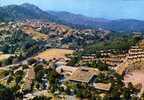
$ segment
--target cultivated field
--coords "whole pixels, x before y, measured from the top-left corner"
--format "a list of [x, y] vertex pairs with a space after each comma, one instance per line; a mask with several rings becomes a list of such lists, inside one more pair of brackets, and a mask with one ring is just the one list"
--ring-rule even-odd
[[67, 58], [66, 55], [68, 54], [72, 54], [73, 52], [73, 50], [63, 49], [49, 49], [41, 53], [36, 57], [39, 58], [47, 60], [50, 60], [56, 58], [56, 59], [65, 58], [63, 59]]

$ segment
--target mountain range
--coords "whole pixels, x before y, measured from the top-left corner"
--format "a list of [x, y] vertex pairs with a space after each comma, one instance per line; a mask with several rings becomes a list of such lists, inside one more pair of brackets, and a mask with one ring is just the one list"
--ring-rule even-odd
[[110, 20], [102, 18], [93, 18], [78, 14], [74, 14], [69, 12], [60, 11], [62, 12], [50, 11], [45, 11], [36, 6], [32, 4], [24, 3], [26, 4], [18, 5], [11, 5], [0, 7], [0, 20], [4, 21], [15, 20], [35, 19], [47, 20], [48, 21], [56, 22], [56, 23], [68, 25], [77, 28], [95, 28], [93, 29], [101, 28], [114, 31], [123, 32], [127, 32], [138, 31], [143, 32], [144, 30], [144, 21], [133, 19], [126, 19]]

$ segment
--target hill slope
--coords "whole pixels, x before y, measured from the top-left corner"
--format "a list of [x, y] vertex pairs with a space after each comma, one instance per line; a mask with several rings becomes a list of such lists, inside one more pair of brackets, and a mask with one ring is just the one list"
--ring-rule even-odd
[[99, 28], [102, 28], [115, 31], [144, 31], [144, 21], [137, 20], [133, 19], [125, 19], [113, 20], [109, 20], [101, 18], [92, 18], [81, 15], [71, 13], [67, 12], [60, 12], [48, 11], [48, 13], [57, 17], [63, 22], [73, 25], [81, 27]]
[[50, 15], [46, 12], [42, 10], [36, 6], [31, 4], [24, 4], [20, 5], [11, 5], [5, 6], [0, 8], [0, 18], [2, 18], [4, 20], [17, 20], [32, 19], [39, 19], [48, 20], [56, 18], [54, 17], [56, 16], [52, 16]]
[[17, 20], [34, 19], [39, 19], [56, 22], [59, 23], [71, 26], [78, 28], [103, 28], [109, 30], [125, 32], [138, 31], [144, 31], [144, 21], [136, 20], [133, 19], [109, 20], [101, 18], [92, 18], [77, 14], [75, 14], [67, 12], [60, 12], [48, 11], [44, 11], [37, 7], [37, 6], [30, 4], [25, 4], [27, 3], [20, 5], [12, 5], [1, 7], [0, 8], [0, 20]]

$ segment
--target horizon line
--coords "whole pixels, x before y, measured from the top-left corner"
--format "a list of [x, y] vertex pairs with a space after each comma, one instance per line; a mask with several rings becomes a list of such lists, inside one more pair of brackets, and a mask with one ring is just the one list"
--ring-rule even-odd
[[90, 16], [83, 14], [69, 11], [65, 10], [55, 10], [43, 9], [39, 6], [33, 3], [30, 3], [26, 2], [24, 3], [16, 4], [12, 4], [0, 5], [0, 7], [11, 6], [11, 5], [15, 5], [19, 6], [25, 4], [29, 4], [37, 7], [42, 10], [46, 12], [50, 11], [55, 12], [64, 12], [72, 14], [86, 17], [96, 19], [102, 19], [111, 21], [118, 20], [131, 20], [144, 21], [144, 19], [134, 18], [112, 18], [100, 17], [96, 17]]

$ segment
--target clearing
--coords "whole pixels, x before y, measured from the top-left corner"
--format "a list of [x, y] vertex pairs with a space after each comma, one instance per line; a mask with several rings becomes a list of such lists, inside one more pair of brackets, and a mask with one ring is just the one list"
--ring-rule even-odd
[[60, 58], [66, 59], [67, 58], [66, 55], [69, 54], [73, 54], [74, 51], [73, 50], [65, 49], [58, 49], [52, 48], [54, 49], [49, 49], [39, 54], [38, 54], [37, 58], [48, 60], [51, 60], [55, 58], [56, 59], [62, 59]]

